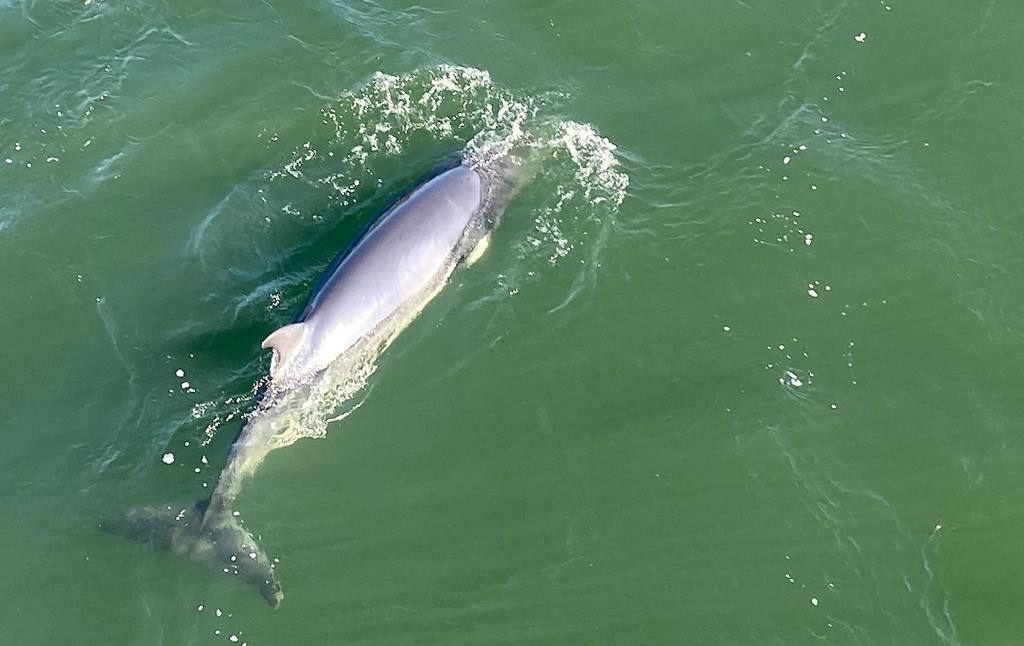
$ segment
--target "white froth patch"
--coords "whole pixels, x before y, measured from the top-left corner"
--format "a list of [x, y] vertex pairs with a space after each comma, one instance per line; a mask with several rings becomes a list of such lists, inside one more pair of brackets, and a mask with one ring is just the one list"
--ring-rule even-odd
[[168, 452], [162, 455], [162, 462], [165, 464], [171, 464], [175, 461], [175, 457], [172, 452]]
[[564, 148], [576, 166], [576, 179], [582, 187], [584, 196], [593, 204], [599, 204], [606, 201], [617, 207], [624, 201], [629, 184], [629, 177], [619, 169], [615, 152], [617, 148], [611, 141], [599, 135], [592, 126], [572, 121], [561, 122], [558, 134], [548, 144], [554, 148]]
[[[427, 133], [442, 141], [458, 140], [460, 131], [473, 130], [470, 135], [534, 114], [532, 101], [518, 101], [496, 88], [488, 72], [474, 68], [449, 65], [440, 65], [399, 76], [376, 72], [369, 82], [360, 89], [342, 96], [336, 106], [322, 108], [323, 123], [335, 129], [332, 147], [341, 148], [342, 165], [365, 172], [364, 166], [374, 156], [396, 156], [402, 153], [412, 134]], [[360, 184], [351, 170], [336, 173], [316, 181], [334, 189], [343, 202]], [[318, 151], [307, 145], [299, 153], [298, 157], [271, 176], [276, 179], [286, 174], [300, 179], [303, 164], [318, 157]], [[334, 160], [334, 151], [330, 150], [325, 156]]]
[[176, 377], [181, 378], [183, 378], [185, 374], [183, 370], [181, 369], [177, 369], [175, 373]]
[[[545, 244], [552, 244], [551, 262], [565, 256], [577, 245], [559, 227], [560, 214], [578, 209], [572, 202], [584, 198], [592, 208], [608, 204], [613, 210], [623, 202], [630, 180], [619, 167], [614, 144], [586, 124], [538, 118], [539, 102], [532, 96], [519, 96], [496, 85], [488, 71], [470, 67], [441, 65], [398, 76], [377, 72], [365, 86], [342, 96], [336, 104], [321, 109], [322, 123], [335, 131], [323, 152], [306, 143], [296, 150], [295, 158], [270, 177], [276, 179], [291, 177], [331, 188], [342, 205], [358, 201], [357, 187], [375, 184], [372, 167], [375, 160], [400, 155], [411, 140], [426, 135], [440, 143], [465, 145], [465, 159], [472, 167], [479, 155], [505, 154], [515, 146], [525, 145], [549, 156], [570, 160], [575, 179], [560, 186], [553, 205], [544, 217], [545, 230], [536, 230]], [[323, 160], [330, 158], [337, 170], [321, 178]], [[303, 170], [306, 165], [314, 166], [308, 179]]]

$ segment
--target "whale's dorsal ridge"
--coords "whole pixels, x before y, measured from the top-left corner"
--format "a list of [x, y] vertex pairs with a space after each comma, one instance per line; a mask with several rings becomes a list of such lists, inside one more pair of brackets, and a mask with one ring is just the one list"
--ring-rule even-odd
[[300, 322], [284, 326], [274, 331], [262, 342], [261, 347], [265, 349], [272, 348], [274, 352], [270, 373], [272, 378], [276, 377], [276, 374], [281, 367], [288, 364], [292, 356], [302, 344], [305, 328], [305, 324]]

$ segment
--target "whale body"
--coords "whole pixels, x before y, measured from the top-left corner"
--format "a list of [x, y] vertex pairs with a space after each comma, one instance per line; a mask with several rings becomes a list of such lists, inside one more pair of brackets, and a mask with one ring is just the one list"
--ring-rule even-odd
[[470, 167], [460, 165], [434, 178], [418, 188], [377, 221], [324, 278], [296, 322], [275, 331], [261, 345], [274, 350], [270, 378], [279, 381], [300, 381], [323, 370], [339, 356], [401, 309], [421, 300], [430, 300], [431, 288], [446, 279], [460, 259], [476, 245], [493, 225], [485, 221], [474, 222], [474, 216], [479, 216], [482, 197], [480, 175]]
[[272, 350], [270, 380], [255, 409], [237, 436], [213, 494], [209, 498], [189, 505], [162, 505], [136, 508], [113, 520], [102, 522], [104, 529], [171, 550], [176, 554], [211, 565], [256, 586], [270, 605], [276, 607], [284, 596], [270, 560], [238, 519], [232, 507], [246, 476], [252, 473], [270, 451], [295, 441], [283, 434], [281, 418], [290, 398], [303, 396], [304, 389], [339, 358], [349, 354], [379, 354], [447, 282], [458, 265], [472, 263], [486, 247], [488, 236], [498, 223], [509, 200], [529, 178], [522, 165], [507, 160], [499, 164], [474, 168], [464, 163], [443, 172], [415, 188], [386, 211], [357, 240], [331, 264], [296, 320], [270, 334], [261, 345]]

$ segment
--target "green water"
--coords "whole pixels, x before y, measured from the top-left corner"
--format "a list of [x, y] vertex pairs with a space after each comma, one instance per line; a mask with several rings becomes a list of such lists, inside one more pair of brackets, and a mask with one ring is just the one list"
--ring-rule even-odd
[[[0, 0], [0, 510], [0, 644], [1017, 644], [1024, 634], [1021, 395], [1024, 344], [1021, 102], [1024, 98], [1024, 4], [1012, 1], [538, 2], [249, 2]], [[194, 500], [209, 494], [269, 361], [259, 342], [294, 316], [323, 269], [384, 206], [470, 142], [511, 136], [522, 128], [541, 133], [548, 159], [540, 176], [515, 200], [483, 259], [461, 272], [383, 357], [348, 417], [271, 456], [243, 491], [238, 510], [273, 558], [287, 596], [277, 611], [232, 577], [99, 531], [100, 518], [135, 505]]]

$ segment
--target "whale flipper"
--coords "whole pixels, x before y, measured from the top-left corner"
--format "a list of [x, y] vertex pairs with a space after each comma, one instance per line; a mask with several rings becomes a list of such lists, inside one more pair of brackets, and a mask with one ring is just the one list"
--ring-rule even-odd
[[464, 261], [467, 266], [469, 266], [476, 262], [485, 252], [489, 245], [490, 234], [483, 236], [477, 244], [467, 256]]

